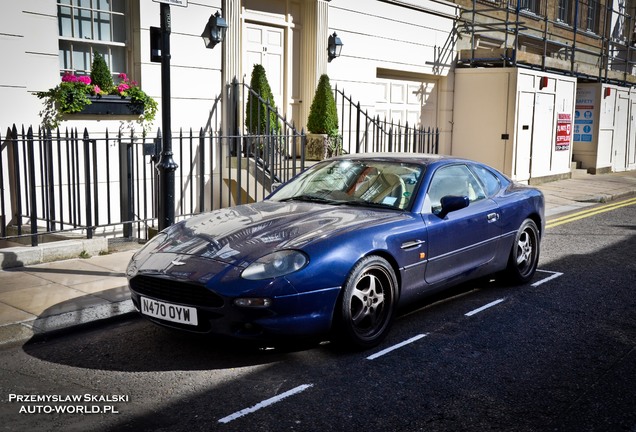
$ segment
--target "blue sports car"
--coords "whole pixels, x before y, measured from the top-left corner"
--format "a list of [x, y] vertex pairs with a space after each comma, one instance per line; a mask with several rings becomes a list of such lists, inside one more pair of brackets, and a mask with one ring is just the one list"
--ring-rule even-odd
[[388, 333], [397, 308], [428, 294], [474, 278], [497, 273], [518, 285], [528, 282], [536, 271], [544, 223], [544, 197], [537, 189], [514, 182], [493, 168], [470, 160], [434, 155], [356, 154], [319, 162], [274, 191], [265, 201], [200, 214], [163, 230], [133, 256], [127, 270], [133, 302], [141, 314], [158, 324], [194, 332], [264, 340], [321, 334], [361, 349], [377, 345]]

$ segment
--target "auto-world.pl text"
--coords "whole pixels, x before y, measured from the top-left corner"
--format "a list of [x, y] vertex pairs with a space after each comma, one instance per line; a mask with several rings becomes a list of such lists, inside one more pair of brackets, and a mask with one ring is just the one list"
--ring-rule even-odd
[[112, 404], [129, 402], [129, 395], [97, 395], [93, 394], [71, 395], [61, 395], [9, 394], [9, 402], [22, 404], [19, 409], [18, 413], [29, 414], [119, 414], [118, 408]]

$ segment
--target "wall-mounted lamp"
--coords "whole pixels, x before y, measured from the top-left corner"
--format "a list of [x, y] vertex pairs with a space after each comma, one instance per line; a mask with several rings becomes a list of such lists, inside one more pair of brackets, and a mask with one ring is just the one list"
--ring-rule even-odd
[[337, 35], [335, 31], [333, 34], [329, 36], [328, 43], [328, 62], [331, 62], [335, 58], [340, 56], [343, 44], [339, 37]]
[[203, 38], [206, 48], [212, 49], [217, 44], [224, 40], [225, 35], [228, 25], [224, 18], [220, 14], [218, 10], [215, 14], [210, 17], [201, 36]]

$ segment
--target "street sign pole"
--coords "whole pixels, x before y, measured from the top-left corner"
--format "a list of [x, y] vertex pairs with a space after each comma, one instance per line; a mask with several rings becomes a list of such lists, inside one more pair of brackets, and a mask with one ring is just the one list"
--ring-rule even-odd
[[160, 159], [156, 166], [159, 176], [159, 186], [158, 227], [160, 231], [173, 224], [175, 217], [175, 172], [178, 166], [174, 160], [172, 151], [171, 116], [170, 71], [170, 42], [171, 24], [170, 5], [166, 3], [160, 3], [161, 29], [161, 70], [162, 92], [162, 150]]

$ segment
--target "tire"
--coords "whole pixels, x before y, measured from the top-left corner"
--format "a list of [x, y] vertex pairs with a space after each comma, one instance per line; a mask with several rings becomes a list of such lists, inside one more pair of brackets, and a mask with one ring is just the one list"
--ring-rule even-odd
[[513, 245], [510, 254], [507, 267], [505, 273], [508, 281], [514, 284], [524, 284], [530, 281], [533, 277], [536, 271], [538, 263], [540, 250], [540, 238], [537, 226], [531, 219], [526, 219], [521, 225], [518, 231]]
[[347, 277], [339, 302], [334, 329], [336, 342], [344, 348], [365, 349], [378, 345], [386, 336], [391, 326], [395, 310], [397, 291], [397, 280], [391, 265], [384, 259], [378, 256], [369, 256], [358, 261]]

